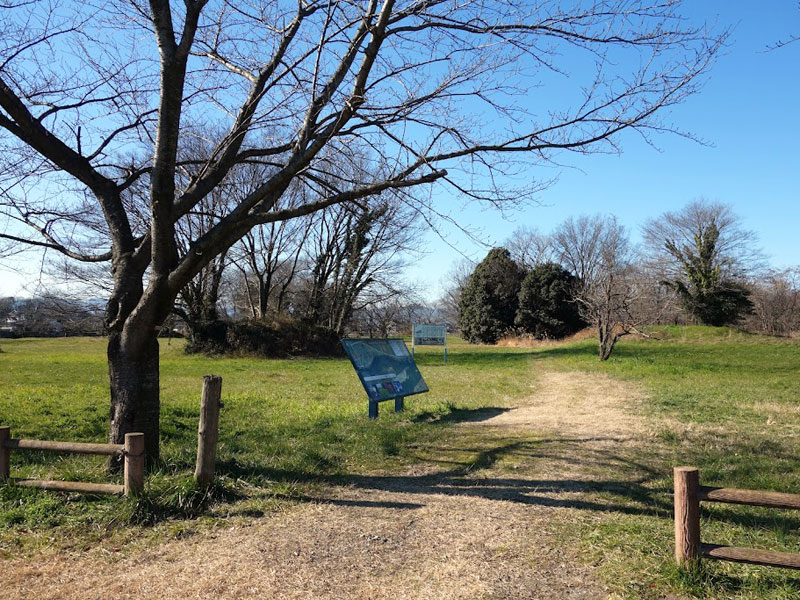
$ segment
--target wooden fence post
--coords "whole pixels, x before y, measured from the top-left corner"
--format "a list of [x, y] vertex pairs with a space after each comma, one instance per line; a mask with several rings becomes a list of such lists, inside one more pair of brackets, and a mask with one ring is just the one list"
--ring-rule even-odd
[[203, 387], [201, 401], [201, 410], [198, 431], [198, 437], [197, 458], [195, 474], [195, 482], [201, 486], [208, 486], [213, 480], [215, 471], [219, 416], [222, 381], [222, 376], [208, 375], [203, 378]]
[[9, 478], [10, 470], [10, 449], [5, 446], [5, 442], [10, 438], [10, 427], [4, 426], [0, 428], [0, 482], [4, 481]]
[[127, 433], [124, 439], [124, 495], [129, 496], [134, 495], [142, 492], [144, 488], [144, 468], [145, 464], [144, 447], [144, 433]]
[[697, 468], [691, 467], [674, 467], [674, 515], [675, 537], [675, 557], [679, 566], [693, 567], [699, 559], [700, 535], [700, 501], [698, 496], [699, 480], [699, 472]]

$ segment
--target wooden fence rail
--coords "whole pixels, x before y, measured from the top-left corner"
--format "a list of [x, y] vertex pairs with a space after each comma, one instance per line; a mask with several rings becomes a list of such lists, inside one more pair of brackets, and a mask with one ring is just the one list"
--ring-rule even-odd
[[[126, 433], [124, 444], [108, 444], [65, 442], [19, 439], [11, 438], [10, 427], [0, 427], [0, 482], [8, 480], [19, 486], [61, 491], [133, 495], [142, 491], [144, 487], [144, 433]], [[10, 454], [12, 450], [33, 450], [75, 453], [93, 455], [122, 455], [124, 459], [123, 485], [10, 478]]]
[[752, 490], [699, 486], [699, 470], [693, 467], [675, 467], [674, 471], [675, 557], [678, 565], [693, 566], [701, 558], [707, 558], [766, 566], [800, 569], [800, 554], [787, 553], [702, 543], [700, 539], [700, 501], [707, 501], [787, 509], [800, 509], [800, 495]]

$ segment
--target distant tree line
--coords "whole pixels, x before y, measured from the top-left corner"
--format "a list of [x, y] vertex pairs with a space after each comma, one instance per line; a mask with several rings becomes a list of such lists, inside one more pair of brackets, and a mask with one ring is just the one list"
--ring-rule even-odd
[[494, 248], [471, 272], [461, 267], [446, 297], [456, 308], [463, 336], [472, 343], [494, 343], [503, 336], [526, 334], [539, 339], [564, 337], [590, 325], [598, 336], [600, 360], [608, 359], [620, 337], [634, 333], [645, 335], [645, 325], [692, 323], [720, 326], [739, 326], [770, 335], [790, 335], [800, 329], [800, 270], [767, 271], [755, 236], [727, 206], [701, 200], [690, 203], [679, 211], [666, 213], [644, 224], [642, 247], [632, 247], [626, 229], [612, 216], [585, 216], [567, 219], [548, 235], [529, 228], [518, 229], [503, 248]]
[[[187, 352], [252, 354], [268, 356], [307, 354], [334, 355], [341, 353], [340, 337], [354, 333], [379, 336], [410, 330], [411, 322], [435, 318], [435, 310], [425, 305], [402, 276], [408, 260], [414, 256], [421, 233], [416, 212], [394, 198], [376, 197], [356, 203], [342, 203], [306, 216], [255, 227], [236, 244], [209, 262], [180, 292], [171, 317], [165, 321], [160, 334], [181, 334], [187, 338]], [[0, 298], [0, 337], [39, 337], [103, 334], [104, 301], [88, 302], [53, 294], [31, 298]], [[214, 224], [214, 219], [227, 210], [224, 187], [205, 199], [197, 213], [180, 223], [176, 243], [187, 246]], [[53, 264], [49, 274], [74, 286], [82, 286], [82, 295], [103, 298], [107, 294], [108, 273], [96, 268], [77, 269], [73, 264]], [[254, 174], [245, 169], [231, 185], [247, 186]], [[303, 201], [289, 197], [288, 202]]]
[[10, 338], [29, 337], [55, 337], [103, 335], [103, 303], [75, 299], [54, 295], [47, 295], [30, 298], [0, 297], [0, 337]]

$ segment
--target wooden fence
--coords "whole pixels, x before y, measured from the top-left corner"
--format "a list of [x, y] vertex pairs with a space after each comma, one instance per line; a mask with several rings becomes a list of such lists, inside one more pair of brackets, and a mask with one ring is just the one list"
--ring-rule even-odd
[[[10, 480], [16, 485], [50, 490], [75, 492], [132, 495], [141, 492], [144, 487], [144, 433], [133, 433], [125, 434], [125, 444], [79, 443], [20, 439], [11, 438], [10, 427], [0, 427], [0, 482]], [[28, 479], [10, 479], [10, 454], [12, 450], [31, 450], [65, 452], [92, 455], [122, 455], [124, 459], [123, 485]]]
[[700, 501], [707, 501], [787, 509], [800, 509], [800, 495], [794, 494], [727, 488], [699, 486], [699, 470], [693, 467], [675, 467], [674, 471], [675, 545], [675, 557], [679, 565], [690, 566], [697, 563], [700, 558], [706, 558], [767, 566], [800, 569], [800, 554], [788, 553], [702, 543], [700, 539]]

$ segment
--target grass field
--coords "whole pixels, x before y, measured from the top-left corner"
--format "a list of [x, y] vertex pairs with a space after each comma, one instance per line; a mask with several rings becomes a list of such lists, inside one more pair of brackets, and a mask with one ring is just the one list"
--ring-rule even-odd
[[[49, 543], [72, 549], [98, 543], [137, 546], [192, 529], [212, 528], [256, 516], [302, 498], [312, 488], [354, 474], [395, 472], [418, 461], [456, 461], [468, 469], [481, 469], [486, 455], [468, 450], [454, 457], [451, 443], [466, 432], [453, 425], [478, 409], [512, 407], [525, 403], [540, 372], [557, 370], [603, 373], [644, 391], [644, 399], [628, 406], [651, 424], [637, 444], [620, 447], [613, 461], [587, 466], [586, 476], [598, 483], [585, 489], [585, 501], [608, 510], [575, 510], [575, 518], [560, 526], [564, 544], [579, 544], [585, 561], [595, 564], [610, 587], [626, 598], [661, 597], [668, 591], [696, 597], [793, 598], [800, 596], [800, 580], [787, 571], [710, 562], [698, 575], [677, 571], [671, 560], [671, 468], [681, 463], [700, 467], [702, 484], [800, 492], [800, 459], [798, 455], [800, 343], [769, 339], [724, 329], [668, 328], [656, 332], [660, 340], [623, 340], [610, 361], [598, 364], [592, 341], [529, 348], [477, 347], [451, 340], [448, 366], [442, 365], [440, 349], [424, 348], [416, 357], [432, 393], [408, 398], [404, 415], [393, 415], [387, 402], [377, 423], [366, 419], [366, 398], [347, 360], [297, 360], [219, 359], [184, 356], [180, 343], [162, 341], [162, 464], [139, 501], [51, 494], [0, 485], [0, 553], [32, 552]], [[105, 441], [108, 409], [104, 340], [96, 339], [4, 340], [0, 362], [0, 424], [11, 425], [13, 436], [82, 441]], [[758, 509], [703, 505], [703, 541], [800, 552], [797, 515]], [[219, 456], [221, 483], [207, 497], [191, 486], [202, 375], [214, 373], [224, 377]], [[106, 481], [102, 460], [13, 452], [12, 474], [16, 476]], [[485, 448], [492, 440], [472, 439], [461, 448]], [[562, 451], [579, 453], [581, 448], [565, 443]]]
[[[527, 351], [460, 347], [457, 366], [443, 366], [441, 354], [423, 349], [416, 358], [433, 393], [407, 398], [405, 415], [394, 415], [390, 403], [382, 404], [380, 420], [368, 421], [366, 397], [348, 360], [275, 360], [216, 358], [183, 355], [181, 342], [163, 342], [161, 355], [162, 465], [149, 481], [148, 495], [136, 502], [104, 498], [46, 494], [8, 486], [0, 487], [0, 550], [53, 543], [53, 538], [67, 544], [90, 544], [107, 535], [125, 535], [119, 525], [162, 522], [167, 519], [204, 515], [255, 515], [274, 508], [276, 502], [302, 494], [297, 487], [349, 474], [390, 469], [411, 462], [425, 442], [446, 437], [446, 428], [427, 425], [456, 411], [488, 406], [509, 406], [529, 392], [530, 380], [515, 376], [530, 359]], [[11, 426], [14, 437], [95, 442], [107, 442], [108, 390], [103, 339], [4, 340], [0, 360], [0, 423]], [[191, 477], [194, 467], [201, 384], [204, 373], [223, 376], [223, 395], [218, 462], [222, 485], [212, 492], [224, 503], [207, 512], [207, 498], [193, 490]], [[108, 481], [100, 458], [59, 456], [44, 453], [12, 452], [12, 476], [89, 481]]]

